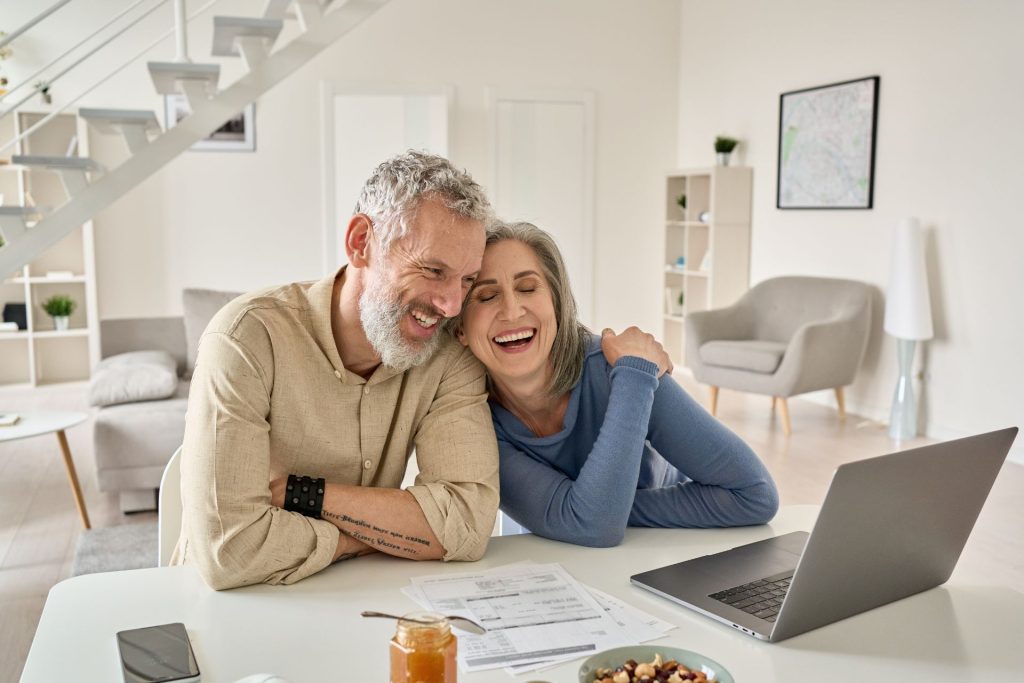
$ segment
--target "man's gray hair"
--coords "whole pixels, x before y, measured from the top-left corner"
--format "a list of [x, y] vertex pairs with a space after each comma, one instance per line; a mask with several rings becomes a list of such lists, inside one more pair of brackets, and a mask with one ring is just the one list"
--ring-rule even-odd
[[355, 207], [355, 213], [367, 214], [374, 223], [374, 232], [380, 243], [382, 250], [385, 254], [394, 240], [407, 234], [410, 222], [423, 199], [437, 199], [450, 211], [459, 216], [479, 221], [486, 226], [492, 221], [493, 211], [482, 187], [466, 171], [457, 169], [445, 158], [419, 151], [410, 150], [381, 163], [364, 185]]

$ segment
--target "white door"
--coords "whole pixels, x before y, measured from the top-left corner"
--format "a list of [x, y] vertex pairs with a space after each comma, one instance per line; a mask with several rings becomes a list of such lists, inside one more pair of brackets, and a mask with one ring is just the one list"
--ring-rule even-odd
[[363, 185], [377, 165], [392, 156], [412, 148], [448, 157], [449, 131], [448, 120], [450, 89], [441, 88], [417, 92], [378, 90], [371, 91], [337, 88], [329, 83], [323, 83], [324, 189], [324, 274], [332, 272], [345, 263], [344, 242], [345, 231]]
[[499, 218], [509, 221], [528, 221], [552, 234], [563, 254], [582, 322], [591, 325], [593, 312], [593, 94], [585, 92], [516, 92], [497, 89], [488, 91], [493, 168], [492, 197]]

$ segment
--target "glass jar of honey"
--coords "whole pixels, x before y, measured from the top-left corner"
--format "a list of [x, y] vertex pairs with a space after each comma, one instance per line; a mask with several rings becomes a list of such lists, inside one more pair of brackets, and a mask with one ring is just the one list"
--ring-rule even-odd
[[457, 641], [445, 616], [430, 612], [415, 612], [406, 615], [398, 621], [396, 632], [390, 643], [391, 683], [457, 683], [457, 667], [456, 663]]

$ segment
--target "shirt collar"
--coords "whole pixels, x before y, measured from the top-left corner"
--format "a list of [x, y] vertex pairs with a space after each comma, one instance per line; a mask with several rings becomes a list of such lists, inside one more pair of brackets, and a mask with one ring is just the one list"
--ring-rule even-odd
[[382, 364], [377, 367], [370, 378], [366, 379], [346, 369], [340, 357], [335, 341], [332, 326], [332, 300], [335, 283], [344, 273], [348, 265], [312, 284], [308, 292], [311, 312], [313, 333], [316, 342], [337, 372], [346, 383], [363, 384], [376, 384], [402, 373]]

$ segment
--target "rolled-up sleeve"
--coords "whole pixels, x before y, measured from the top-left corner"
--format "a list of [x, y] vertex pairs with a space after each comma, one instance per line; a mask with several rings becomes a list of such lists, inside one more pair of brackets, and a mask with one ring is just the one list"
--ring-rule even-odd
[[330, 565], [337, 546], [340, 531], [329, 522], [307, 518], [272, 506], [269, 487], [270, 471], [270, 396], [273, 383], [273, 362], [229, 333], [208, 331], [202, 339], [190, 391], [181, 468], [185, 548], [178, 548], [177, 559], [195, 565], [206, 582], [217, 590], [259, 583], [294, 583]]
[[426, 415], [419, 425], [414, 439], [419, 472], [414, 485], [408, 489], [418, 502], [433, 532], [445, 549], [443, 560], [473, 561], [483, 557], [493, 527], [499, 502], [497, 445], [487, 400], [484, 368], [468, 350], [461, 349], [446, 369]]

